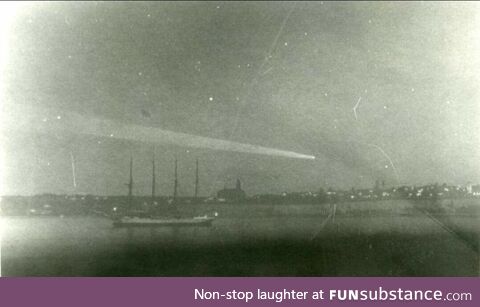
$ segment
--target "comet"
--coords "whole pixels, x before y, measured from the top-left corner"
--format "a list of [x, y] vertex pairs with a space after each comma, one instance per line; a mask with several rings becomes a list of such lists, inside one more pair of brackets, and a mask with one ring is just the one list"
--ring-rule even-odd
[[145, 126], [132, 124], [127, 124], [107, 119], [85, 116], [77, 113], [34, 107], [26, 107], [14, 106], [5, 111], [5, 119], [2, 123], [1, 129], [7, 131], [13, 129], [18, 130], [51, 134], [59, 132], [94, 136], [107, 138], [127, 140], [158, 144], [169, 144], [197, 148], [264, 155], [298, 159], [314, 160], [315, 156], [290, 151], [231, 141], [166, 130], [156, 127]]

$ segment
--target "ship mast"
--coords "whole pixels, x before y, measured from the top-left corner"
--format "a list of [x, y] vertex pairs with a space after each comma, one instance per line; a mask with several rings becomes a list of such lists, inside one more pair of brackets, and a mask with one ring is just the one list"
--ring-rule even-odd
[[155, 146], [153, 150], [152, 163], [152, 202], [156, 201], [155, 200], [155, 190], [156, 184], [155, 167]]
[[175, 204], [177, 197], [178, 182], [177, 165], [177, 158], [175, 158], [175, 169], [174, 176], [175, 174], [174, 184], [173, 201]]
[[132, 204], [132, 200], [133, 194], [132, 192], [133, 188], [133, 157], [131, 157], [130, 162], [130, 170], [129, 183], [125, 185], [129, 186], [128, 187], [128, 196], [129, 206], [133, 205]]
[[198, 171], [199, 171], [198, 165], [199, 167], [198, 160], [197, 158], [196, 161], [196, 165], [195, 182], [195, 190], [194, 194], [195, 200], [198, 196], [199, 180], [199, 175]]

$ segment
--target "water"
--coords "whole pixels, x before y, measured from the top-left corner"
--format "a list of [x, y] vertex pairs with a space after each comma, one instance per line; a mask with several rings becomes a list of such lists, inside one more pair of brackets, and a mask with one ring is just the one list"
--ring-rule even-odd
[[[102, 217], [85, 216], [67, 217], [2, 217], [2, 275], [43, 275], [92, 276], [101, 275], [206, 276], [229, 275], [265, 276], [290, 275], [353, 275], [368, 276], [425, 275], [478, 276], [478, 254], [461, 239], [447, 232], [434, 221], [424, 215], [408, 213], [412, 205], [399, 201], [390, 202], [363, 204], [338, 204], [334, 225], [331, 219], [325, 223], [331, 212], [331, 205], [253, 205], [213, 204], [182, 207], [183, 212], [197, 213], [218, 211], [219, 216], [211, 228], [155, 229], [135, 229], [133, 235], [129, 235], [126, 229], [112, 227], [112, 221]], [[453, 215], [448, 217], [450, 222], [478, 240], [479, 228], [478, 217], [472, 216]]]

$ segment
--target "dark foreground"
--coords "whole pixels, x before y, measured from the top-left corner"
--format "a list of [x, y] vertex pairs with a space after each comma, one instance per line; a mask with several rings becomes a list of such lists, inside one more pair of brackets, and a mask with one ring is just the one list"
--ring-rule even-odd
[[90, 253], [59, 250], [52, 250], [49, 257], [21, 257], [2, 262], [3, 276], [201, 276], [479, 276], [479, 254], [461, 242], [443, 234], [413, 235], [415, 234], [365, 234], [338, 235], [302, 241], [294, 240], [260, 240], [232, 243], [190, 246], [180, 246], [172, 242], [154, 246], [132, 242], [111, 251], [104, 250]]
[[458, 214], [458, 210], [426, 211], [427, 207], [416, 207], [408, 203], [391, 202], [364, 204], [354, 207], [338, 204], [335, 216], [332, 216], [332, 207], [312, 205], [266, 206], [244, 206], [208, 208], [202, 210], [219, 210], [219, 217], [211, 227], [172, 229], [135, 229], [133, 234], [126, 229], [114, 228], [111, 220], [97, 217], [11, 217], [2, 219], [2, 276], [9, 276], [479, 276], [480, 268], [479, 250], [480, 234], [479, 215]]
[[104, 252], [73, 256], [66, 258], [62, 256], [62, 251], [48, 259], [37, 258], [23, 259], [11, 259], [2, 265], [4, 276], [18, 275], [35, 276], [49, 275], [58, 276], [215, 276], [477, 276], [479, 271], [479, 260], [477, 254], [464, 249], [457, 251], [451, 249], [449, 241], [441, 235], [387, 235], [377, 234], [372, 236], [360, 235], [343, 236], [319, 240], [314, 243], [283, 240], [279, 241], [268, 241], [246, 242], [196, 247], [183, 247], [172, 244], [152, 247], [133, 243], [116, 252]]

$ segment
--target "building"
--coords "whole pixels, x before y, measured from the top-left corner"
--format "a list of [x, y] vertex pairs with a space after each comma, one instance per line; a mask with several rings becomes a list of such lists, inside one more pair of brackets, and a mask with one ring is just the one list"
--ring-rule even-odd
[[223, 199], [228, 202], [235, 202], [243, 200], [247, 197], [246, 196], [245, 190], [244, 192], [241, 187], [241, 183], [239, 179], [237, 179], [236, 183], [236, 187], [231, 189], [225, 188], [217, 192], [217, 198], [219, 199]]
[[473, 185], [472, 188], [472, 195], [475, 196], [480, 196], [480, 185]]

